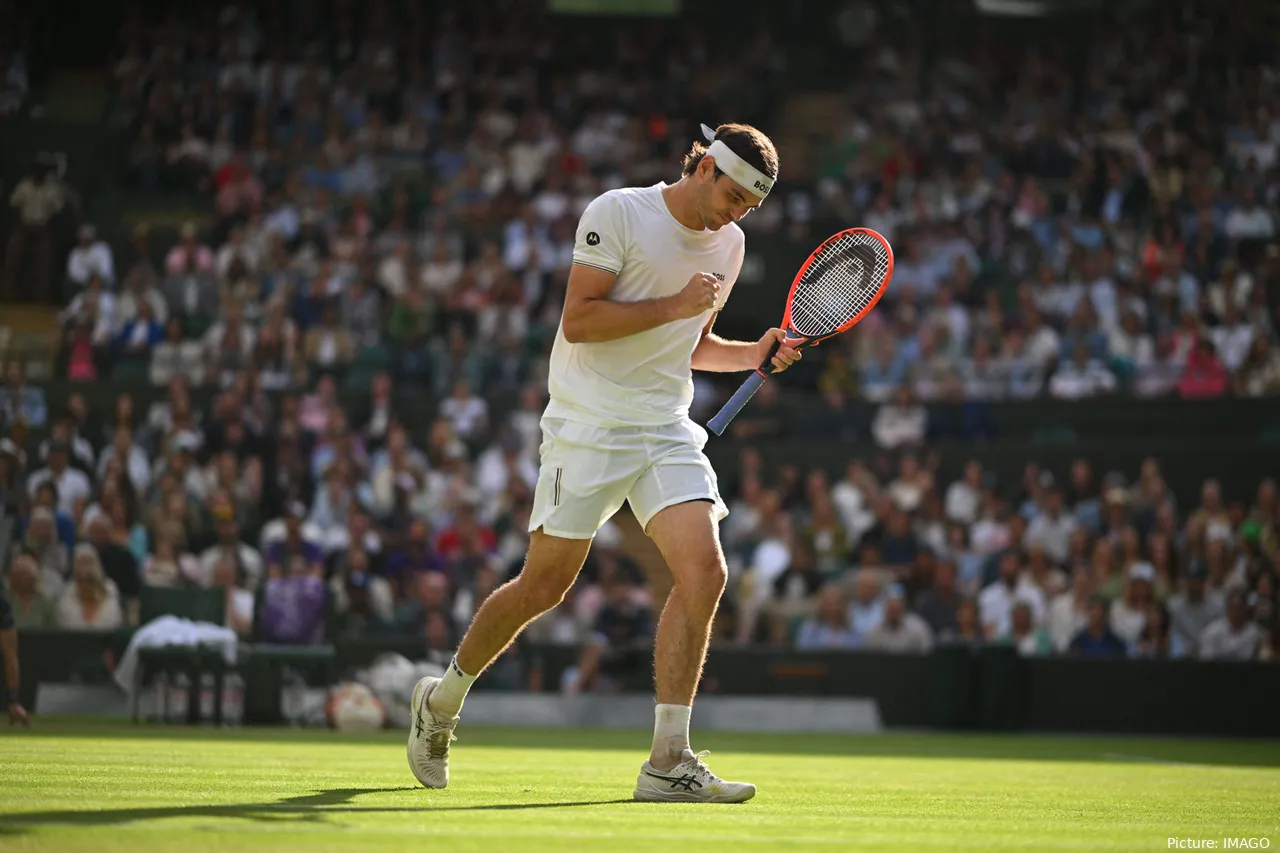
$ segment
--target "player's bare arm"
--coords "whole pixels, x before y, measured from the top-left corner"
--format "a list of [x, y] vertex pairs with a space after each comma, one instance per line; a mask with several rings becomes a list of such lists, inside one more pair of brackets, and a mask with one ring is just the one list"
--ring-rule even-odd
[[674, 321], [698, 316], [713, 308], [721, 286], [714, 276], [704, 273], [694, 274], [679, 293], [666, 297], [630, 302], [613, 301], [608, 298], [616, 277], [614, 273], [576, 263], [571, 269], [567, 286], [562, 325], [566, 340], [571, 343], [605, 342], [631, 336]]

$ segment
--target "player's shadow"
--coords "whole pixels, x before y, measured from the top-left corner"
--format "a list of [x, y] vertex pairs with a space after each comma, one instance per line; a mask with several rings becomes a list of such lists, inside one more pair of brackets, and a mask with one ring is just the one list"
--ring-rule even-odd
[[632, 799], [562, 802], [544, 802], [432, 807], [428, 801], [421, 805], [399, 806], [356, 805], [351, 801], [358, 796], [423, 791], [415, 787], [393, 787], [389, 788], [343, 788], [317, 791], [311, 794], [289, 797], [272, 803], [262, 803], [104, 809], [71, 809], [12, 813], [0, 815], [0, 835], [20, 834], [38, 826], [72, 826], [89, 827], [110, 826], [172, 818], [197, 819], [240, 819], [265, 822], [275, 821], [311, 822], [322, 821], [327, 814], [425, 813], [447, 811], [492, 811], [578, 807], [632, 803]]

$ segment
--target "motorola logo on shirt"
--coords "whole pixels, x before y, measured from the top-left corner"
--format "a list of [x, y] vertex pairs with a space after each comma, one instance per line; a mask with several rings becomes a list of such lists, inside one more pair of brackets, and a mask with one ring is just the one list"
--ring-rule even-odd
[[600, 235], [593, 231], [587, 234], [586, 239], [586, 243], [591, 246], [597, 246], [600, 242]]

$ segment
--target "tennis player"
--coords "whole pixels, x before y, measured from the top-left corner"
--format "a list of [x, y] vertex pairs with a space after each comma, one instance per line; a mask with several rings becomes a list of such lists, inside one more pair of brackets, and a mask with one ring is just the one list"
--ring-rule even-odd
[[[653, 801], [742, 802], [755, 795], [755, 785], [718, 779], [689, 745], [689, 719], [727, 569], [718, 536], [718, 522], [727, 515], [714, 472], [702, 450], [709, 434], [689, 418], [693, 369], [721, 372], [756, 370], [784, 333], [775, 327], [757, 342], [729, 342], [712, 333], [714, 321], [738, 277], [744, 256], [744, 234], [736, 223], [767, 198], [778, 176], [778, 153], [768, 136], [747, 125], [725, 124], [715, 130], [702, 126], [710, 146], [695, 143], [683, 162], [683, 175], [676, 184], [612, 190], [591, 201], [579, 222], [561, 324], [550, 356], [549, 403], [542, 418], [541, 464], [530, 521], [531, 540], [523, 571], [485, 599], [443, 678], [424, 678], [414, 689], [407, 754], [414, 775], [427, 788], [447, 786], [449, 747], [469, 687], [530, 621], [560, 603], [582, 567], [595, 533], [626, 501], [672, 571], [674, 584], [661, 615], [654, 648], [657, 707], [651, 754], [641, 767], [634, 798]], [[801, 357], [795, 349], [781, 345], [771, 362], [781, 371]]]

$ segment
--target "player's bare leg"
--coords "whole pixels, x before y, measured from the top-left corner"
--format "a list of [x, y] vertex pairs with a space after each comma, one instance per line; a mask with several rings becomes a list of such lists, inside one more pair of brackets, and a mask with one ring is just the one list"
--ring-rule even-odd
[[665, 508], [652, 518], [646, 531], [657, 545], [673, 574], [673, 585], [660, 617], [654, 650], [657, 702], [654, 737], [649, 760], [643, 764], [635, 793], [636, 799], [660, 801], [740, 802], [755, 796], [754, 784], [723, 781], [710, 772], [701, 759], [705, 753], [694, 754], [689, 744], [689, 722], [693, 700], [706, 656], [712, 623], [726, 582], [727, 568], [720, 544], [713, 503], [696, 501]]
[[482, 604], [443, 678], [425, 677], [416, 686], [411, 703], [412, 718], [407, 750], [408, 760], [416, 778], [426, 787], [443, 788], [448, 784], [448, 752], [460, 711], [467, 692], [481, 672], [506, 649], [529, 622], [560, 603], [581, 569], [591, 544], [590, 539], [568, 539], [546, 535], [540, 529], [532, 534], [524, 568], [519, 576], [494, 591]]

